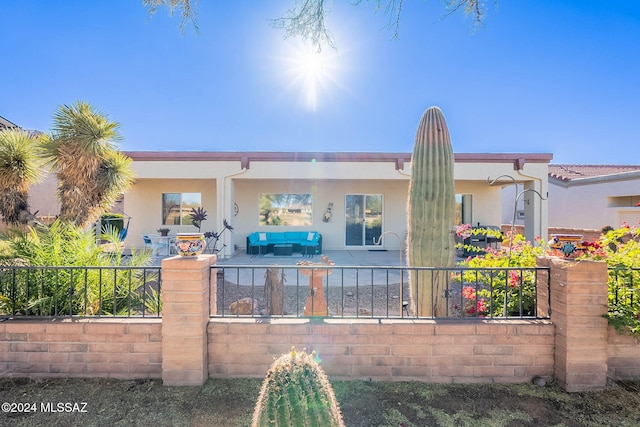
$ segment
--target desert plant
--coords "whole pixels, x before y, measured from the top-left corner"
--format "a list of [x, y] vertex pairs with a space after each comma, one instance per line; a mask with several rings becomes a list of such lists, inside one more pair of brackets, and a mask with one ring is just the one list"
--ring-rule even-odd
[[55, 169], [59, 181], [58, 194], [61, 203], [60, 210], [60, 218], [86, 228], [96, 221], [104, 211], [114, 203], [118, 195], [133, 183], [133, 170], [131, 164], [131, 159], [116, 150], [115, 141], [119, 140], [118, 123], [110, 121], [86, 102], [78, 102], [72, 106], [62, 105], [54, 116], [54, 123], [52, 134], [46, 138], [43, 144], [44, 156]]
[[[455, 257], [455, 245], [452, 232], [455, 207], [455, 198], [453, 168], [454, 160], [448, 129], [442, 111], [437, 107], [430, 107], [423, 115], [417, 130], [411, 164], [411, 178], [409, 188], [407, 216], [407, 262], [410, 267], [446, 267], [453, 266]], [[443, 316], [446, 311], [445, 293], [448, 277], [445, 271], [416, 270], [410, 276], [410, 284], [414, 309], [419, 316]]]
[[21, 130], [9, 129], [0, 132], [0, 213], [4, 222], [14, 225], [25, 224], [35, 217], [30, 213], [28, 202], [28, 190], [31, 185], [41, 180], [42, 176], [42, 162], [38, 154], [40, 138]]
[[[111, 227], [111, 232], [102, 236], [113, 250], [107, 253], [97, 242], [93, 231], [86, 231], [70, 223], [58, 220], [48, 227], [31, 227], [25, 232], [14, 230], [8, 239], [9, 247], [2, 263], [13, 267], [0, 270], [0, 296], [11, 295], [12, 306], [10, 312], [23, 314], [58, 315], [132, 314], [143, 309], [148, 298], [152, 298], [148, 284], [152, 282], [157, 283], [158, 277], [152, 276], [155, 272], [104, 269], [99, 267], [119, 266], [124, 264], [118, 232]], [[150, 261], [150, 254], [133, 252], [131, 257], [127, 257], [126, 263], [131, 266], [147, 266]]]
[[276, 360], [268, 371], [260, 392], [252, 420], [252, 427], [258, 427], [277, 426], [282, 427], [313, 427], [317, 426], [330, 427], [343, 427], [344, 423], [333, 389], [326, 376], [316, 360], [315, 352], [309, 354], [304, 351], [297, 353], [293, 347], [291, 352], [283, 355]]

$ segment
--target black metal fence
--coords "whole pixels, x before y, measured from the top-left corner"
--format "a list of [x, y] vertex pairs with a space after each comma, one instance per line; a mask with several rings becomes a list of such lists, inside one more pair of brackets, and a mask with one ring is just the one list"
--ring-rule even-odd
[[80, 316], [139, 317], [160, 317], [161, 309], [161, 267], [149, 267], [114, 266], [106, 267], [44, 267], [8, 266], [0, 268], [0, 317], [36, 316], [59, 317]]
[[608, 283], [609, 313], [622, 312], [627, 312], [631, 315], [639, 315], [640, 311], [640, 268], [635, 268], [622, 267], [618, 268], [608, 268], [609, 278]]
[[[211, 308], [211, 317], [243, 316], [248, 317], [315, 317], [328, 316], [342, 318], [431, 318], [438, 317], [507, 319], [512, 318], [548, 318], [549, 313], [539, 316], [537, 308], [538, 291], [537, 286], [539, 272], [547, 268], [445, 268], [378, 266], [318, 266], [215, 265], [217, 285], [216, 306]], [[424, 299], [423, 292], [428, 292], [427, 303], [432, 307], [438, 297], [442, 301], [439, 314], [421, 315], [414, 302]], [[547, 297], [549, 294], [549, 274], [545, 283]], [[550, 308], [550, 301], [546, 301], [545, 305]]]

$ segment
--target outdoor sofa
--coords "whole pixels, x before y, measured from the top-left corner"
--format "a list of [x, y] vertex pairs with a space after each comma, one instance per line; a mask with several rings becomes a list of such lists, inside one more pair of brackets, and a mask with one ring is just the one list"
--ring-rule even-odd
[[247, 254], [254, 255], [272, 253], [276, 255], [289, 255], [293, 252], [298, 252], [307, 255], [319, 254], [322, 253], [322, 237], [320, 233], [313, 231], [286, 231], [282, 232], [254, 232], [248, 235], [246, 239], [246, 247]]

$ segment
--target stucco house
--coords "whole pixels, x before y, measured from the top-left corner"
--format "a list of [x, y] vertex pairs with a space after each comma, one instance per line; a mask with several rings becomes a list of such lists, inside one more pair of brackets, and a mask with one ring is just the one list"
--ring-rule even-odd
[[582, 229], [600, 229], [605, 226], [619, 227], [624, 221], [630, 225], [637, 224], [640, 219], [640, 166], [634, 165], [583, 165], [549, 164], [549, 225], [553, 227], [568, 227]]
[[[411, 153], [343, 152], [150, 152], [124, 152], [132, 159], [137, 182], [116, 204], [111, 211], [125, 213], [130, 219], [125, 248], [143, 247], [142, 234], [156, 233], [158, 228], [170, 228], [170, 234], [196, 231], [188, 216], [192, 207], [201, 207], [207, 211], [207, 220], [202, 223], [202, 231], [220, 231], [226, 219], [234, 228], [233, 233], [223, 233], [223, 242], [226, 246], [219, 256], [228, 258], [237, 250], [246, 250], [246, 237], [253, 232], [284, 231], [316, 231], [322, 235], [322, 249], [368, 250], [382, 236], [381, 247], [392, 250], [404, 247], [406, 236], [406, 206], [411, 167]], [[501, 209], [503, 196], [501, 188], [515, 183], [545, 195], [548, 190], [547, 173], [552, 154], [515, 153], [505, 154], [471, 153], [456, 153], [455, 158], [456, 224], [466, 223], [498, 226], [503, 223]], [[59, 213], [59, 203], [56, 197], [57, 179], [50, 173], [45, 180], [30, 189], [30, 207], [43, 220], [50, 220]], [[548, 208], [546, 200], [536, 199], [523, 210], [522, 217], [526, 236], [530, 239], [547, 233]], [[20, 128], [0, 116], [0, 129]], [[501, 178], [489, 186], [488, 181]]]
[[[171, 234], [196, 231], [187, 216], [192, 206], [202, 206], [209, 215], [202, 225], [202, 232], [221, 230], [225, 219], [234, 227], [234, 231], [223, 235], [226, 246], [219, 256], [229, 257], [237, 250], [246, 250], [246, 237], [253, 232], [284, 231], [317, 231], [323, 236], [322, 249], [366, 250], [373, 248], [373, 239], [383, 235], [382, 248], [394, 250], [403, 247], [406, 236], [406, 206], [411, 167], [411, 153], [342, 152], [338, 153], [284, 152], [124, 152], [132, 158], [137, 182], [124, 196], [123, 210], [132, 218], [125, 247], [138, 247], [142, 245], [141, 234], [153, 233], [162, 226], [170, 228]], [[456, 153], [454, 173], [457, 200], [456, 222], [499, 226], [501, 222], [502, 186], [517, 182], [544, 195], [548, 190], [548, 165], [552, 154], [514, 154]], [[538, 235], [546, 235], [548, 208], [546, 200], [536, 199], [526, 206], [524, 218], [526, 236], [531, 239]], [[501, 176], [500, 180], [491, 186], [486, 182]]]
[[13, 129], [20, 128], [15, 124], [13, 123], [1, 116], [0, 117], [0, 131], [8, 129]]

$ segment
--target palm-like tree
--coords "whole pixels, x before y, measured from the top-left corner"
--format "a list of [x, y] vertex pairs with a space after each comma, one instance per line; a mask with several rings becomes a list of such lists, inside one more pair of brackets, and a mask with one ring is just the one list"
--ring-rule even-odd
[[0, 131], [0, 212], [5, 223], [15, 225], [28, 223], [34, 216], [29, 212], [28, 197], [29, 187], [41, 180], [43, 176], [42, 162], [39, 155], [40, 138], [19, 129], [11, 129]]
[[85, 102], [76, 102], [73, 106], [62, 105], [54, 115], [52, 133], [43, 144], [44, 156], [56, 171], [59, 182], [58, 195], [61, 204], [59, 217], [64, 221], [72, 222], [84, 229], [96, 221], [102, 213], [112, 205], [117, 195], [131, 186], [134, 180], [130, 159], [116, 151], [116, 143], [120, 138], [118, 131], [119, 124], [112, 121]]

